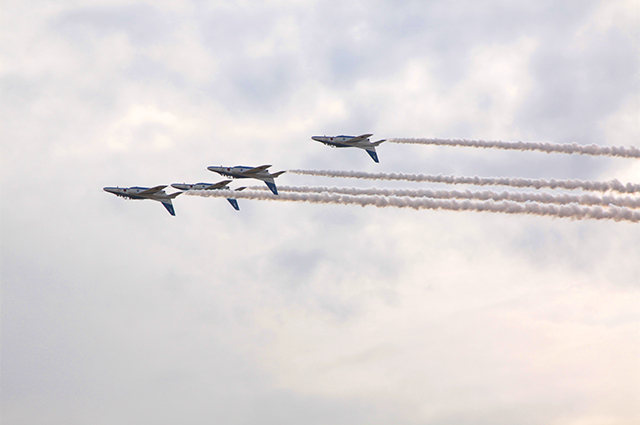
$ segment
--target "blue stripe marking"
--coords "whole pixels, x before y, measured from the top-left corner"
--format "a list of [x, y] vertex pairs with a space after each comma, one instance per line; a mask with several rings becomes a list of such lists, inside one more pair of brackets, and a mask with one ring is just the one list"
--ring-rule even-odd
[[266, 184], [272, 192], [276, 195], [278, 195], [276, 185], [274, 183], [266, 182], [265, 182]]
[[172, 216], [175, 216], [175, 211], [173, 205], [169, 203], [166, 203], [162, 202], [163, 206], [165, 206], [165, 207]]

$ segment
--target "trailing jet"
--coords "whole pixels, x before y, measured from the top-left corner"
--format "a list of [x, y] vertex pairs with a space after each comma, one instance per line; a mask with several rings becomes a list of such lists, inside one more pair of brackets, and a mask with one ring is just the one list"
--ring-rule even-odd
[[113, 187], [106, 187], [102, 189], [106, 191], [120, 197], [137, 200], [142, 199], [148, 199], [161, 202], [171, 215], [175, 216], [174, 208], [171, 201], [183, 192], [177, 192], [170, 194], [165, 193], [163, 189], [167, 187], [165, 184], [160, 186], [156, 186], [152, 188], [140, 187], [131, 187], [127, 188]]
[[[214, 184], [209, 183], [205, 183], [187, 184], [186, 183], [180, 184], [175, 183], [170, 186], [183, 191], [194, 190], [231, 190], [227, 187], [231, 180], [224, 180]], [[232, 198], [226, 198], [235, 210], [240, 210], [236, 199]], [[241, 187], [234, 190], [236, 191], [242, 191], [247, 187]]]
[[262, 180], [275, 195], [278, 195], [274, 179], [284, 173], [286, 171], [282, 171], [274, 173], [270, 173], [266, 170], [272, 165], [264, 165], [256, 167], [239, 166], [229, 167], [221, 167], [210, 166], [206, 169], [210, 171], [215, 172], [221, 175], [233, 178], [252, 178]]
[[339, 135], [334, 137], [330, 136], [311, 136], [312, 139], [332, 147], [340, 148], [347, 147], [354, 147], [364, 149], [377, 164], [379, 161], [375, 148], [387, 139], [382, 139], [375, 142], [370, 142], [369, 138], [374, 134], [364, 134], [359, 136], [355, 136]]

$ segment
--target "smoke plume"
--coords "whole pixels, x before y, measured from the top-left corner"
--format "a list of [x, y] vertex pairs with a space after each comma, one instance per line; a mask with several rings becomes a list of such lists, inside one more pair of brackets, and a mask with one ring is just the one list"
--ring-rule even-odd
[[605, 146], [600, 146], [592, 144], [588, 145], [580, 145], [576, 143], [566, 144], [557, 144], [545, 142], [524, 142], [520, 141], [516, 142], [473, 140], [459, 139], [412, 138], [395, 138], [387, 140], [391, 143], [404, 144], [415, 144], [445, 146], [455, 146], [485, 148], [493, 148], [509, 150], [530, 151], [539, 151], [549, 153], [554, 153], [577, 154], [599, 156], [610, 156], [628, 158], [640, 158], [640, 149], [633, 147]]
[[555, 180], [497, 177], [468, 177], [397, 173], [372, 173], [352, 171], [322, 170], [289, 170], [290, 173], [315, 176], [377, 180], [397, 180], [419, 182], [426, 182], [450, 184], [466, 184], [482, 186], [497, 185], [522, 188], [527, 187], [538, 189], [544, 188], [573, 190], [578, 189], [603, 192], [612, 191], [623, 193], [633, 193], [640, 192], [640, 185], [629, 183], [624, 185], [617, 180], [613, 180], [606, 182], [575, 180]]
[[186, 192], [186, 195], [208, 197], [234, 197], [238, 199], [247, 199], [332, 204], [386, 207], [459, 211], [476, 211], [512, 214], [523, 214], [581, 219], [590, 219], [640, 222], [640, 212], [622, 207], [591, 207], [575, 205], [547, 205], [535, 203], [523, 203], [504, 201], [443, 200], [439, 199], [377, 196], [356, 196], [333, 193], [282, 193], [278, 196], [262, 191], [248, 191], [240, 192], [227, 190], [209, 191], [199, 191], [194, 190]]
[[[362, 195], [373, 196], [420, 197], [439, 199], [460, 199], [526, 202], [533, 202], [549, 204], [577, 204], [591, 206], [597, 205], [604, 206], [614, 206], [632, 208], [640, 208], [640, 198], [628, 196], [598, 195], [587, 194], [579, 195], [571, 194], [529, 193], [520, 192], [472, 191], [468, 190], [462, 191], [457, 191], [422, 189], [372, 188], [326, 187], [307, 187], [279, 186], [279, 191], [285, 192], [308, 193], [335, 193], [356, 196]], [[261, 191], [269, 189], [261, 186], [253, 186], [248, 189]]]

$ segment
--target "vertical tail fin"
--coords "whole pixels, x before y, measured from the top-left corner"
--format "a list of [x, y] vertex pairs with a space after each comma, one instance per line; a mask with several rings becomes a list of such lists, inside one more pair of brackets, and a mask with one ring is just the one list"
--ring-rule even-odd
[[171, 200], [166, 200], [168, 201], [162, 201], [162, 203], [163, 205], [172, 216], [175, 216], [175, 211], [173, 206]]
[[374, 161], [374, 162], [379, 163], [378, 157], [376, 152], [375, 147], [370, 147], [366, 149], [366, 151]]
[[277, 189], [274, 181], [273, 178], [264, 179], [264, 181], [265, 183], [271, 191], [276, 195], [278, 195]]

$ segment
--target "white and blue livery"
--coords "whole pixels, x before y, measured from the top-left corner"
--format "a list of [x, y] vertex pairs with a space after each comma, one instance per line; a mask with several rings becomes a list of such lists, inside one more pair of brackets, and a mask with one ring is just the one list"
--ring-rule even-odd
[[[224, 180], [215, 184], [207, 183], [201, 183], [191, 184], [181, 183], [183, 184], [175, 183], [171, 185], [171, 186], [182, 191], [197, 190], [229, 190], [228, 185], [232, 180]], [[237, 200], [233, 198], [226, 198], [227, 200], [235, 210], [239, 210], [239, 206]], [[234, 190], [236, 191], [242, 191], [247, 187], [241, 187]]]
[[149, 188], [136, 186], [127, 188], [113, 187], [103, 187], [105, 191], [127, 199], [139, 200], [148, 199], [163, 203], [162, 204], [172, 216], [175, 216], [175, 211], [171, 201], [183, 192], [177, 192], [170, 194], [165, 193], [163, 189], [167, 187], [166, 185], [162, 185]]
[[258, 167], [238, 166], [231, 167], [215, 166], [210, 166], [206, 169], [210, 171], [215, 172], [221, 175], [233, 178], [252, 178], [264, 181], [273, 194], [278, 195], [274, 179], [284, 173], [286, 171], [275, 172], [277, 173], [270, 173], [267, 169], [272, 165], [263, 165]]
[[379, 163], [378, 157], [375, 148], [387, 139], [382, 139], [372, 143], [369, 138], [374, 134], [362, 134], [364, 135], [356, 136], [341, 135], [335, 136], [312, 136], [311, 139], [322, 143], [331, 147], [339, 148], [354, 147], [364, 149], [376, 163]]

